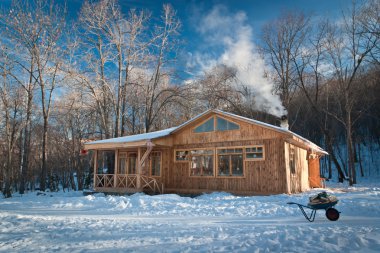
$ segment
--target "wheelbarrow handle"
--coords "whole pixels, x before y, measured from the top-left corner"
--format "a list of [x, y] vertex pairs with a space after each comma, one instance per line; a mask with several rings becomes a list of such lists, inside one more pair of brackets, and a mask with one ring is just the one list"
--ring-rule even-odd
[[[293, 204], [297, 205], [303, 214], [306, 219], [310, 222], [313, 222], [315, 220], [316, 210], [317, 209], [314, 209], [308, 206], [303, 205], [298, 203], [292, 202], [288, 202], [287, 204], [293, 205]], [[310, 216], [307, 215], [304, 209], [305, 208], [307, 208], [312, 210]]]

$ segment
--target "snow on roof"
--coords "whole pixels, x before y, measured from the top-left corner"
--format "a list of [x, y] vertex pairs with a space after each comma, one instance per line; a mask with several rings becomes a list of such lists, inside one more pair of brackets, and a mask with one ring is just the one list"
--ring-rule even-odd
[[259, 121], [234, 114], [214, 109], [215, 110], [210, 109], [200, 114], [178, 126], [158, 131], [147, 133], [127, 136], [109, 139], [94, 141], [85, 144], [94, 144], [117, 143], [125, 143], [145, 140], [149, 140], [167, 136], [176, 131], [177, 131], [203, 116], [209, 114], [207, 113], [213, 112], [224, 115], [228, 116], [261, 126], [272, 129], [279, 132], [292, 135], [298, 138], [304, 142], [312, 149], [316, 151], [325, 154], [329, 154], [317, 145], [305, 138], [287, 129]]
[[158, 131], [141, 134], [127, 136], [102, 140], [94, 141], [86, 143], [87, 144], [96, 144], [115, 143], [125, 143], [138, 141], [155, 139], [158, 138], [170, 135], [170, 133], [176, 129], [177, 129], [177, 127], [173, 127], [173, 128], [166, 129]]

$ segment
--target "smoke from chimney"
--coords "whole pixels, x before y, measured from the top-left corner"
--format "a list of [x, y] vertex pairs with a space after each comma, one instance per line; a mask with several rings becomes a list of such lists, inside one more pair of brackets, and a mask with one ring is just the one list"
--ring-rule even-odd
[[280, 128], [283, 128], [287, 130], [289, 129], [288, 119], [286, 115], [282, 115], [284, 116], [281, 116], [280, 120], [281, 120], [280, 126], [282, 127]]

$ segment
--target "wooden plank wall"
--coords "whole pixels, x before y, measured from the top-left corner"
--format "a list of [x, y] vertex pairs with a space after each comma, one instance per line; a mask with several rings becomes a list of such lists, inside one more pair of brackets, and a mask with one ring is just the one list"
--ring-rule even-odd
[[[286, 164], [287, 170], [287, 176], [289, 184], [287, 190], [288, 193], [298, 193], [310, 189], [309, 184], [309, 172], [307, 155], [308, 155], [307, 151], [303, 149], [288, 143], [285, 143]], [[290, 148], [294, 148], [295, 156], [295, 175], [290, 172], [289, 158], [288, 155], [290, 152]]]
[[[170, 192], [192, 194], [214, 191], [226, 191], [242, 195], [282, 193], [287, 192], [286, 170], [284, 144], [284, 140], [282, 135], [274, 131], [242, 122], [237, 122], [240, 126], [240, 130], [230, 131], [219, 131], [208, 133], [193, 133], [192, 130], [195, 124], [191, 127], [187, 128], [175, 135], [173, 139], [174, 145], [172, 149], [168, 150], [170, 154], [164, 154], [170, 157], [170, 164], [164, 166], [164, 171], [162, 179], [165, 186], [165, 192]], [[226, 178], [216, 177], [216, 170], [213, 177], [190, 177], [190, 162], [174, 162], [174, 150], [179, 149], [210, 148], [250, 146], [251, 145], [264, 145], [265, 151], [265, 160], [261, 161], [245, 161], [245, 166], [244, 177], [236, 177]], [[216, 163], [216, 155], [213, 162]]]

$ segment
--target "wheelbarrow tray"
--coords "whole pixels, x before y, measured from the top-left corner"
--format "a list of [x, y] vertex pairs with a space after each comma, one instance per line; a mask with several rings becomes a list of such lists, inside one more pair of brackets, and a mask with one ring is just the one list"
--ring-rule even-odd
[[325, 209], [325, 210], [334, 206], [338, 203], [338, 200], [334, 200], [336, 201], [331, 201], [323, 203], [309, 203], [308, 206], [309, 208], [317, 210], [321, 209]]

